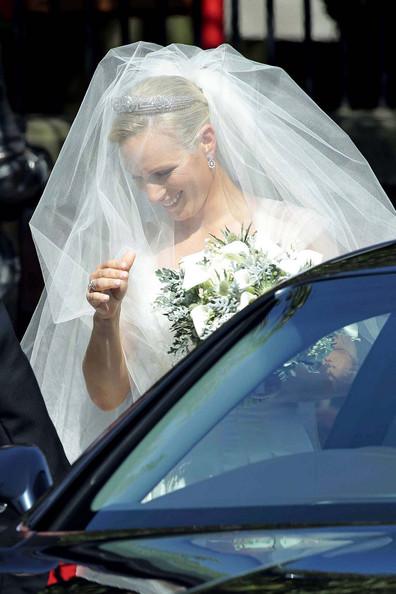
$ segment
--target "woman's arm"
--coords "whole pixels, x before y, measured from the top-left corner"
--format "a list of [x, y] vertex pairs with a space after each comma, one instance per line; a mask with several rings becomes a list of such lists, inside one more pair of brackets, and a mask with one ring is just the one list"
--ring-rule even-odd
[[129, 252], [120, 260], [113, 260], [100, 265], [90, 277], [90, 284], [87, 294], [88, 301], [95, 309], [92, 332], [82, 366], [88, 392], [93, 402], [103, 410], [112, 410], [121, 404], [125, 399], [130, 389], [129, 377], [121, 343], [119, 319], [120, 321], [121, 304], [128, 288], [128, 274], [136, 256], [133, 252]]
[[83, 362], [83, 372], [89, 395], [94, 403], [103, 410], [111, 410], [123, 403], [130, 389], [130, 383], [120, 338], [119, 315], [111, 319], [103, 319], [95, 315], [92, 333]]

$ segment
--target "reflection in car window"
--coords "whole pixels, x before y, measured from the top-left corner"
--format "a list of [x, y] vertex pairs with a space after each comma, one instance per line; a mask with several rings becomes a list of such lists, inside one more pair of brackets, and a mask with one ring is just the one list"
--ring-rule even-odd
[[240, 467], [276, 457], [314, 451], [322, 448], [346, 397], [350, 387], [387, 316], [381, 316], [342, 328], [323, 337], [284, 363], [256, 386], [209, 431], [191, 450], [141, 501], [146, 502], [186, 486]]
[[274, 385], [277, 400], [311, 403], [310, 409], [314, 415], [314, 420], [313, 424], [316, 441], [319, 447], [323, 447], [340, 409], [350, 390], [352, 384], [375, 340], [389, 315], [384, 315], [349, 325], [339, 329], [321, 338], [306, 349], [287, 361], [273, 373], [271, 379]]
[[[360, 317], [356, 307], [352, 307], [347, 324], [337, 325], [337, 313], [331, 321], [316, 320], [311, 326], [326, 327], [326, 332], [309, 333], [302, 313], [288, 313], [272, 324], [265, 321], [242, 339], [203, 376], [149, 433], [128, 457], [95, 498], [92, 505], [94, 512], [103, 508], [184, 507], [226, 505], [238, 505], [238, 489], [245, 488], [244, 505], [253, 504], [271, 505], [321, 499], [331, 484], [332, 498], [373, 496], [379, 490], [372, 480], [360, 484], [361, 493], [345, 490], [341, 475], [347, 464], [353, 464], [356, 470], [368, 468], [365, 457], [373, 452], [363, 449], [349, 457], [342, 442], [329, 450], [327, 446], [343, 413], [345, 403], [351, 398], [355, 399], [354, 388], [364, 375], [366, 360], [370, 366], [390, 354], [389, 343], [381, 344], [381, 337], [391, 317], [389, 306], [380, 308], [378, 315]], [[392, 450], [389, 462], [396, 464], [396, 451]], [[396, 483], [388, 487], [394, 497]], [[327, 295], [331, 302], [331, 289], [327, 288]], [[379, 444], [368, 442], [368, 446], [383, 444], [383, 439]], [[389, 475], [389, 469], [381, 471]]]

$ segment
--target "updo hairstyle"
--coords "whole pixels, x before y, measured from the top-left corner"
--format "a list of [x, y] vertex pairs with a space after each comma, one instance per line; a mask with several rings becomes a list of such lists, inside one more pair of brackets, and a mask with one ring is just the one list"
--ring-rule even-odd
[[184, 96], [193, 97], [195, 100], [182, 109], [150, 115], [133, 112], [122, 112], [115, 117], [110, 135], [110, 141], [121, 144], [128, 138], [138, 134], [147, 129], [154, 128], [177, 139], [186, 149], [192, 149], [197, 142], [200, 129], [209, 122], [209, 110], [207, 101], [204, 95], [197, 85], [182, 76], [158, 76], [147, 78], [130, 91], [130, 95], [146, 97], [160, 96], [171, 97]]

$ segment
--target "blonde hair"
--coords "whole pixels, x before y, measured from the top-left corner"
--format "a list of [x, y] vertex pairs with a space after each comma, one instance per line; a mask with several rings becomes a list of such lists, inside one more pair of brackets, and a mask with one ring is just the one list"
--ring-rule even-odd
[[197, 141], [199, 131], [209, 120], [209, 110], [207, 101], [204, 95], [197, 85], [182, 76], [157, 76], [147, 78], [131, 90], [130, 95], [147, 97], [159, 95], [166, 97], [189, 96], [195, 99], [183, 109], [151, 115], [144, 115], [140, 113], [126, 112], [118, 114], [115, 119], [109, 137], [112, 142], [121, 143], [130, 137], [136, 135], [153, 126], [157, 127], [163, 132], [175, 137], [188, 149], [192, 148]]

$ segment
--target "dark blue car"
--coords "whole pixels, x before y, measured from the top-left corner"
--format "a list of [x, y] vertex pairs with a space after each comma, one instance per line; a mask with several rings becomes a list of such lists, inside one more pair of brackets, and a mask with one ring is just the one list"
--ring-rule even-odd
[[45, 493], [50, 481], [44, 460], [35, 448], [7, 448], [0, 451], [0, 501], [25, 511], [17, 530], [0, 537], [0, 571], [12, 573], [46, 572], [61, 561], [79, 564], [78, 578], [45, 590], [49, 592], [127, 592], [153, 593], [348, 592], [395, 591], [396, 580], [396, 243], [389, 243], [326, 263], [289, 281], [263, 296], [230, 320], [168, 374], [134, 405], [75, 463], [65, 481]]

